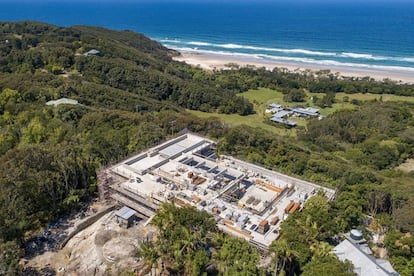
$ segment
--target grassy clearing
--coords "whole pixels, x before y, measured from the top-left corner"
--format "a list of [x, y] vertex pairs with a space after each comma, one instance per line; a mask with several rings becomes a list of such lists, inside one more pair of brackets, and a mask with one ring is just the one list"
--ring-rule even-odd
[[361, 101], [380, 100], [381, 97], [383, 101], [397, 101], [414, 103], [414, 97], [412, 96], [401, 96], [386, 94], [378, 94], [364, 93], [366, 94], [361, 93], [351, 94], [341, 93], [337, 93], [336, 96], [336, 100], [341, 101], [342, 101], [345, 96], [346, 96], [351, 100], [355, 99]]
[[286, 129], [282, 127], [281, 128], [264, 123], [264, 121], [270, 118], [265, 116], [258, 113], [246, 116], [242, 116], [235, 114], [226, 114], [210, 113], [192, 110], [186, 110], [190, 113], [196, 116], [203, 118], [215, 117], [226, 123], [234, 126], [245, 125], [256, 128], [257, 127], [271, 132], [280, 135], [289, 135], [296, 136], [296, 130], [292, 129]]
[[[301, 106], [319, 108], [321, 115], [327, 116], [337, 111], [346, 109], [351, 110], [356, 108], [357, 106], [349, 102], [354, 99], [361, 101], [379, 100], [381, 96], [383, 101], [395, 101], [414, 102], [414, 97], [397, 96], [393, 95], [369, 94], [361, 94], [363, 93], [354, 94], [336, 93], [336, 103], [333, 104], [331, 108], [326, 108], [322, 109], [315, 105], [312, 100], [314, 96], [322, 97], [326, 94], [320, 93], [311, 93], [307, 92], [305, 101], [301, 103], [297, 103], [285, 102], [283, 99], [283, 94], [278, 91], [265, 88], [259, 88], [261, 89], [250, 90], [239, 95], [249, 100], [254, 106], [255, 114], [244, 116], [233, 114], [224, 114], [210, 113], [198, 111], [188, 110], [188, 112], [201, 118], [216, 117], [228, 124], [237, 126], [240, 125], [245, 125], [253, 127], [258, 127], [279, 135], [289, 136], [296, 136], [296, 129], [287, 129], [282, 126], [276, 126], [265, 123], [269, 120], [271, 115], [264, 113], [269, 103], [277, 103], [287, 107]], [[291, 117], [290, 120], [295, 121], [300, 126], [306, 126], [306, 120], [304, 119]], [[346, 95], [348, 97], [348, 101], [343, 102]]]
[[[228, 124], [236, 126], [241, 125], [245, 125], [253, 127], [258, 127], [279, 135], [288, 136], [296, 136], [296, 129], [288, 129], [283, 126], [272, 125], [264, 122], [268, 122], [271, 116], [272, 115], [264, 113], [269, 103], [278, 103], [289, 107], [298, 106], [298, 103], [288, 103], [283, 100], [283, 95], [281, 92], [265, 88], [261, 88], [256, 90], [250, 90], [238, 95], [244, 97], [253, 103], [256, 113], [248, 116], [242, 116], [235, 114], [222, 114], [202, 112], [201, 111], [187, 110], [188, 112], [201, 118], [216, 117]], [[321, 110], [321, 115], [328, 115], [340, 109], [348, 108], [352, 108], [351, 104], [336, 103], [332, 108]], [[312, 96], [323, 96], [324, 94], [313, 93], [313, 94], [308, 93], [306, 100], [307, 101], [299, 104], [303, 106], [317, 107], [312, 103]], [[289, 119], [296, 122], [300, 126], [306, 126], [306, 120], [301, 118], [292, 118]]]
[[266, 88], [261, 88], [259, 89], [246, 91], [248, 92], [241, 93], [238, 95], [242, 96], [250, 101], [254, 104], [257, 105], [268, 104], [276, 101], [277, 102], [283, 102], [283, 94], [280, 92]]
[[[265, 122], [269, 121], [271, 115], [264, 112], [268, 104], [274, 102], [284, 104], [282, 93], [271, 89], [262, 88], [257, 90], [250, 90], [244, 93], [240, 93], [239, 95], [246, 98], [253, 103], [256, 113], [248, 116], [242, 116], [235, 114], [222, 114], [202, 112], [200, 111], [188, 110], [188, 112], [199, 117], [205, 118], [212, 117], [216, 117], [228, 124], [236, 126], [241, 125], [245, 125], [256, 128], [257, 127], [279, 135], [288, 136], [296, 136], [296, 129], [288, 129], [283, 126], [277, 126], [265, 123]], [[305, 126], [306, 124], [305, 120], [298, 118], [293, 119], [300, 126]]]
[[326, 94], [320, 93], [306, 93], [306, 97], [304, 102], [299, 103], [291, 102], [285, 102], [283, 99], [283, 93], [273, 90], [265, 88], [261, 88], [256, 90], [250, 90], [239, 95], [246, 98], [254, 104], [255, 111], [260, 114], [264, 114], [266, 107], [271, 103], [277, 103], [289, 107], [301, 106], [308, 107], [312, 107], [320, 109], [320, 113], [325, 116], [333, 113], [339, 110], [348, 109], [354, 109], [356, 106], [348, 102], [343, 102], [343, 97], [337, 97], [337, 102], [330, 108], [321, 109], [312, 102], [313, 97], [322, 97]]

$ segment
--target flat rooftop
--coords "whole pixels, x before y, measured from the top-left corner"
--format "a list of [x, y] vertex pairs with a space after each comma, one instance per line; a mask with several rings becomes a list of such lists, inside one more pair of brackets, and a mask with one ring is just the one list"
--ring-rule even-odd
[[127, 220], [136, 214], [136, 211], [126, 206], [122, 207], [122, 208], [115, 212], [115, 215], [123, 219]]
[[334, 191], [309, 182], [304, 181], [263, 168], [234, 158], [230, 156], [216, 156], [213, 148], [215, 142], [206, 138], [192, 134], [184, 134], [121, 162], [110, 168], [109, 172], [117, 175], [119, 180], [113, 190], [118, 195], [114, 197], [118, 200], [122, 196], [127, 198], [126, 202], [134, 201], [130, 208], [138, 207], [135, 203], [145, 206], [158, 206], [161, 202], [173, 200], [178, 205], [182, 206], [186, 205], [193, 206], [201, 211], [207, 211], [215, 216], [220, 229], [231, 234], [242, 237], [253, 243], [266, 247], [270, 245], [272, 241], [278, 238], [280, 224], [289, 214], [300, 210], [304, 202], [318, 190], [323, 189], [329, 198], [333, 196]]

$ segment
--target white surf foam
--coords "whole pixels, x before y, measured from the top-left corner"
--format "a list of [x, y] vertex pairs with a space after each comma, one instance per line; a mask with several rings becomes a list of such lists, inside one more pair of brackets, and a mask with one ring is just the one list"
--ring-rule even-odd
[[[362, 53], [344, 52], [328, 52], [303, 49], [298, 48], [292, 49], [275, 48], [254, 46], [250, 45], [244, 45], [232, 43], [222, 44], [199, 41], [183, 41], [176, 39], [164, 39], [159, 41], [168, 43], [168, 46], [175, 48], [185, 46], [183, 47], [189, 46], [210, 47], [215, 50], [209, 49], [200, 49], [206, 52], [206, 50], [211, 51], [218, 52], [222, 50], [235, 50], [240, 49], [253, 51], [254, 53], [249, 54], [266, 55], [266, 52], [283, 53], [289, 55], [299, 54], [308, 57], [335, 57], [345, 59], [380, 61], [389, 61], [410, 63], [414, 63], [414, 57], [401, 57], [385, 56]], [[294, 59], [303, 58], [301, 57], [292, 57], [288, 57]]]
[[199, 46], [205, 46], [218, 48], [231, 49], [243, 49], [257, 51], [275, 52], [290, 53], [296, 53], [308, 55], [323, 56], [335, 56], [336, 54], [337, 53], [327, 52], [315, 51], [303, 49], [288, 49], [276, 48], [262, 47], [247, 45], [243, 45], [230, 43], [226, 44], [219, 44], [197, 41], [188, 41], [190, 42], [185, 42], [185, 44]]
[[176, 47], [175, 49], [179, 51], [210, 54], [215, 55], [241, 57], [254, 61], [261, 62], [265, 61], [274, 62], [280, 61], [289, 63], [290, 62], [298, 64], [316, 65], [321, 66], [345, 67], [354, 68], [371, 69], [383, 71], [396, 71], [401, 72], [410, 73], [414, 72], [414, 67], [395, 66], [389, 65], [379, 65], [359, 63], [347, 62], [342, 62], [334, 60], [320, 60], [307, 57], [296, 57], [280, 56], [261, 54], [255, 54], [232, 52], [225, 51], [203, 50], [196, 50], [190, 47]]

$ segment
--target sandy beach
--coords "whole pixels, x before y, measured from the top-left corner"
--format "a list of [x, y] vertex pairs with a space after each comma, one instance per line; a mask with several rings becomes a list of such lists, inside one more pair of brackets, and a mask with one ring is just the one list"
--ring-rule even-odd
[[209, 53], [205, 53], [194, 51], [181, 51], [181, 55], [174, 58], [175, 60], [185, 62], [191, 65], [197, 66], [204, 69], [211, 70], [229, 69], [231, 64], [236, 64], [241, 67], [246, 66], [264, 67], [269, 70], [277, 67], [281, 68], [285, 68], [291, 71], [302, 71], [309, 70], [314, 71], [325, 70], [329, 70], [333, 73], [338, 73], [343, 76], [352, 77], [366, 77], [368, 76], [377, 80], [389, 79], [406, 83], [414, 83], [414, 72], [410, 72], [397, 70], [387, 70], [372, 68], [364, 68], [345, 66], [333, 66], [335, 65], [324, 66], [316, 64], [299, 63], [291, 62], [282, 62], [265, 60], [261, 60], [244, 56], [239, 56]]

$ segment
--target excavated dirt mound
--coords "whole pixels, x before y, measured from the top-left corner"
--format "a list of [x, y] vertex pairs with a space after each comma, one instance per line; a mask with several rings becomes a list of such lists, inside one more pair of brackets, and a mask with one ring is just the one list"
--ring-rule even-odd
[[77, 234], [68, 242], [64, 248], [58, 251], [49, 251], [45, 253], [28, 260], [27, 266], [41, 270], [45, 268], [51, 269], [57, 275], [119, 275], [124, 271], [135, 271], [139, 272], [143, 269], [144, 265], [137, 255], [139, 248], [138, 241], [146, 239], [148, 235], [152, 236], [156, 230], [153, 226], [148, 225], [144, 227], [144, 222], [134, 225], [128, 229], [120, 228], [111, 214], [107, 214], [90, 226]]
[[122, 237], [118, 237], [110, 240], [103, 246], [103, 255], [106, 260], [110, 262], [117, 262], [125, 259], [129, 257], [135, 257], [138, 251], [138, 244], [136, 240], [129, 238]]
[[106, 243], [113, 238], [117, 236], [117, 232], [112, 230], [104, 230], [102, 231], [97, 233], [95, 236], [94, 242], [96, 246], [102, 247]]

